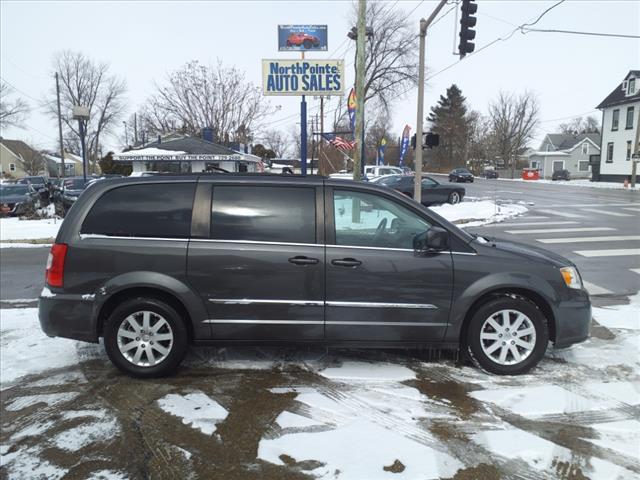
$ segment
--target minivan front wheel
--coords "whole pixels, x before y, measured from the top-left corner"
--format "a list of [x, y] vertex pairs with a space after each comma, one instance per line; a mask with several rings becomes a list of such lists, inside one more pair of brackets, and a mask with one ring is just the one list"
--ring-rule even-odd
[[541, 312], [533, 303], [526, 299], [518, 297], [502, 297], [491, 301], [480, 307], [473, 317], [469, 326], [467, 341], [468, 349], [471, 357], [480, 367], [491, 373], [502, 375], [512, 375], [525, 373], [535, 366], [544, 355], [548, 341], [548, 330], [545, 318]]
[[135, 298], [125, 302], [115, 309], [107, 320], [104, 331], [105, 348], [110, 359], [121, 371], [136, 377], [149, 378], [167, 375], [176, 369], [184, 357], [189, 342], [186, 328], [180, 316], [174, 308], [160, 300], [149, 298]]

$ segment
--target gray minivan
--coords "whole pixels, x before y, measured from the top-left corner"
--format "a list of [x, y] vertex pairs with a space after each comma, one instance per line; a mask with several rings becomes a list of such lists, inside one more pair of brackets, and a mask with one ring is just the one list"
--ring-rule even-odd
[[46, 285], [38, 302], [41, 327], [47, 334], [96, 343], [102, 336], [108, 356], [117, 367], [133, 376], [152, 377], [169, 373], [181, 363], [189, 344], [321, 344], [346, 347], [421, 347], [462, 349], [479, 367], [497, 374], [520, 374], [533, 368], [543, 356], [549, 341], [562, 348], [587, 339], [591, 315], [590, 300], [575, 266], [569, 260], [539, 248], [468, 234], [420, 204], [390, 189], [365, 183], [308, 176], [204, 174], [174, 177], [161, 176], [107, 180], [92, 184], [72, 207], [61, 227], [47, 262]]

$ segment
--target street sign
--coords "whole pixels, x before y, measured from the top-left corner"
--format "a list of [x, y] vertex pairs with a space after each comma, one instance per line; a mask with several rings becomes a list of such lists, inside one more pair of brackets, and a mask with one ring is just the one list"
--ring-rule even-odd
[[344, 88], [344, 60], [294, 60], [262, 59], [263, 79], [263, 94], [269, 96], [293, 96], [310, 95], [319, 96], [342, 95]]
[[278, 51], [328, 51], [327, 25], [278, 25]]

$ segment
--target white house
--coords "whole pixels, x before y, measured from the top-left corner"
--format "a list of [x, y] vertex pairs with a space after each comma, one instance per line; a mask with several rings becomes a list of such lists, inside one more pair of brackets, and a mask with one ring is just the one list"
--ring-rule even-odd
[[604, 181], [621, 181], [630, 178], [632, 170], [632, 156], [635, 150], [634, 146], [640, 121], [640, 70], [633, 70], [628, 73], [620, 84], [596, 107], [603, 112], [601, 155], [599, 167], [599, 177], [594, 179]]
[[600, 134], [594, 133], [586, 134], [547, 134], [538, 150], [528, 153], [529, 167], [540, 170], [540, 178], [551, 179], [554, 171], [569, 170], [571, 178], [591, 178], [591, 170], [590, 161], [591, 155], [600, 155]]
[[113, 155], [114, 162], [132, 165], [133, 174], [138, 174], [148, 171], [153, 171], [177, 173], [192, 173], [212, 171], [220, 169], [230, 172], [259, 172], [263, 170], [263, 164], [260, 158], [254, 155], [238, 152], [206, 140], [195, 137], [183, 136], [166, 141], [155, 142], [133, 150]]

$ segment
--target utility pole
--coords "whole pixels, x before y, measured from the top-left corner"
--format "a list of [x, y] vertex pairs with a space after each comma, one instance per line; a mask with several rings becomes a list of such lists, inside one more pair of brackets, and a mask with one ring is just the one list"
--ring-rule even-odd
[[318, 158], [318, 175], [325, 175], [325, 170], [320, 153], [323, 153], [324, 140], [323, 136], [324, 132], [324, 96], [320, 96], [320, 139], [317, 147], [319, 151]]
[[414, 181], [414, 199], [421, 203], [422, 158], [423, 150], [423, 140], [424, 94], [425, 72], [425, 48], [427, 28], [433, 21], [437, 15], [447, 2], [447, 0], [441, 0], [427, 20], [423, 19], [420, 20], [419, 44], [419, 68], [418, 91], [417, 119], [416, 128], [415, 170]]
[[61, 171], [60, 175], [62, 179], [65, 177], [64, 149], [62, 129], [61, 108], [60, 95], [59, 80], [59, 76], [57, 71], [55, 74], [57, 101], [58, 124], [59, 130], [60, 153], [61, 155]]
[[134, 146], [136, 146], [138, 142], [138, 138], [137, 121], [137, 115], [138, 114], [134, 113], [134, 119], [133, 117], [134, 123]]
[[636, 131], [634, 148], [632, 158], [632, 163], [631, 186], [633, 188], [635, 188], [636, 183], [637, 165], [640, 159], [640, 110], [638, 113], [638, 117], [636, 120]]
[[356, 117], [354, 136], [356, 140], [356, 146], [354, 158], [354, 165], [353, 176], [354, 180], [361, 180], [362, 176], [362, 167], [364, 160], [364, 110], [365, 106], [364, 97], [365, 76], [366, 32], [366, 0], [358, 0], [358, 15], [356, 45]]

